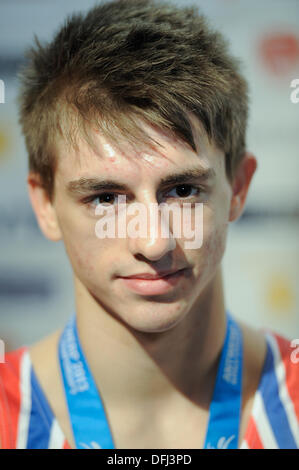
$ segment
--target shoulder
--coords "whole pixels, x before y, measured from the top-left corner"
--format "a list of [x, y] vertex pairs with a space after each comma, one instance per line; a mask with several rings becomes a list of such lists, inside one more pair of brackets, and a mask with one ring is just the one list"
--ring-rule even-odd
[[19, 418], [21, 410], [22, 395], [26, 393], [25, 389], [26, 375], [28, 376], [30, 363], [28, 348], [25, 346], [23, 347], [5, 354], [5, 362], [0, 364], [0, 413], [1, 417], [0, 424], [0, 430], [1, 448], [15, 448], [17, 443], [17, 433]]
[[292, 341], [274, 332], [268, 331], [265, 334], [267, 340], [268, 346], [267, 354], [260, 386], [260, 392], [267, 402], [266, 407], [270, 410], [277, 404], [280, 399], [281, 407], [281, 419], [283, 416], [296, 419], [297, 427], [297, 432], [299, 428], [299, 352], [297, 361], [296, 356], [296, 351], [292, 345]]
[[44, 394], [41, 388], [32, 363], [30, 353], [30, 348], [26, 346], [5, 354], [5, 362], [0, 365], [0, 440], [2, 448], [64, 448], [66, 444], [63, 434]]
[[31, 346], [29, 350], [31, 361], [38, 383], [39, 389], [43, 395], [45, 401], [52, 414], [55, 418], [56, 428], [58, 439], [58, 448], [70, 448], [70, 442], [73, 448], [74, 446], [69, 422], [68, 411], [66, 407], [64, 393], [58, 357], [58, 344], [61, 333], [61, 328], [40, 341]]
[[270, 330], [264, 330], [263, 333], [265, 337], [267, 346], [266, 354], [258, 388], [255, 394], [253, 406], [249, 424], [246, 435], [246, 445], [251, 448], [299, 448], [299, 360], [296, 359], [296, 352], [292, 341], [279, 334]]

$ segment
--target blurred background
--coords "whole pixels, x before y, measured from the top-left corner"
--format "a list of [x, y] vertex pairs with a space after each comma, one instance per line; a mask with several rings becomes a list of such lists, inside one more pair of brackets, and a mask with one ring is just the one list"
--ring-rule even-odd
[[[247, 207], [240, 220], [230, 225], [227, 249], [223, 263], [226, 302], [229, 310], [237, 317], [258, 328], [271, 329], [292, 339], [299, 338], [299, 296], [298, 292], [299, 262], [299, 90], [296, 96], [298, 103], [291, 102], [291, 81], [299, 77], [299, 0], [198, 0], [193, 2], [176, 0], [175, 4], [184, 5], [196, 3], [208, 17], [212, 25], [224, 33], [231, 43], [231, 51], [243, 60], [243, 71], [250, 84], [251, 112], [248, 133], [248, 148], [258, 158], [258, 167], [250, 192]], [[36, 34], [40, 40], [49, 40], [67, 15], [75, 11], [83, 11], [94, 5], [94, 0], [0, 0], [0, 79], [4, 84], [4, 90], [0, 88], [0, 338], [5, 341], [6, 351], [34, 342], [63, 325], [74, 309], [72, 274], [62, 244], [48, 241], [40, 233], [29, 202], [26, 185], [27, 160], [25, 147], [18, 123], [16, 99], [18, 88], [17, 73], [24, 60], [24, 53]]]

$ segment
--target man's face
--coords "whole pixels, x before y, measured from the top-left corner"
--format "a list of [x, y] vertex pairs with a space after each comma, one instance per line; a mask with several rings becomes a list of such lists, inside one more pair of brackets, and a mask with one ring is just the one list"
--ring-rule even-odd
[[[224, 252], [232, 191], [225, 172], [224, 153], [208, 142], [197, 123], [197, 154], [186, 144], [158, 130], [143, 124], [144, 128], [161, 146], [154, 150], [141, 146], [138, 151], [125, 141], [116, 147], [99, 133], [93, 131], [95, 147], [89, 146], [83, 138], [79, 140], [77, 149], [71, 149], [61, 141], [58, 146], [58, 164], [55, 177], [55, 195], [53, 203], [66, 248], [78, 283], [92, 295], [103, 309], [138, 331], [149, 332], [165, 331], [180, 322], [199, 298], [203, 290], [214, 277]], [[94, 211], [98, 205], [116, 205], [119, 194], [126, 196], [127, 207], [137, 202], [143, 204], [149, 217], [149, 208], [162, 202], [168, 204], [177, 203], [182, 208], [185, 203], [191, 203], [191, 229], [194, 230], [196, 203], [203, 203], [203, 242], [200, 248], [187, 249], [184, 242], [188, 241], [182, 232], [179, 238], [161, 236], [160, 228], [152, 237], [149, 227], [147, 237], [97, 238], [95, 227], [100, 218]], [[159, 273], [163, 271], [183, 270], [182, 272], [163, 281], [155, 280], [137, 280], [128, 282], [124, 277]], [[193, 169], [201, 170], [204, 175], [170, 184], [160, 182], [170, 176], [177, 175]], [[109, 180], [125, 188], [96, 190], [99, 184]], [[116, 225], [120, 214], [115, 210]]]

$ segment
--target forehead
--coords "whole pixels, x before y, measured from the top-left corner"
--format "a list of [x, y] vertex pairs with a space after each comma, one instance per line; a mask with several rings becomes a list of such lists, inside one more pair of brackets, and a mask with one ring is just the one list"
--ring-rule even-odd
[[86, 139], [83, 135], [78, 134], [75, 145], [70, 145], [64, 140], [58, 140], [56, 147], [57, 159], [56, 180], [67, 182], [80, 178], [105, 177], [116, 178], [136, 185], [143, 174], [145, 178], [154, 179], [164, 177], [176, 170], [184, 170], [197, 167], [203, 170], [208, 170], [212, 169], [216, 176], [225, 175], [225, 166], [224, 153], [210, 141], [198, 120], [192, 118], [192, 128], [197, 151], [196, 152], [184, 141], [166, 131], [142, 122], [138, 124], [152, 140], [152, 145], [144, 143], [134, 144], [123, 138], [113, 142], [97, 129], [89, 128], [90, 139]]

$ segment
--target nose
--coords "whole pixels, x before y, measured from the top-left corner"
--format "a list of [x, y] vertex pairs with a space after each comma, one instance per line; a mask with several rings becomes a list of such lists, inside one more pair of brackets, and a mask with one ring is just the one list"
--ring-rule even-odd
[[172, 234], [170, 229], [164, 218], [160, 214], [157, 204], [150, 204], [146, 212], [146, 220], [142, 220], [142, 224], [144, 224], [141, 236], [128, 236], [129, 249], [132, 254], [136, 255], [141, 255], [152, 261], [156, 261], [160, 259], [170, 251], [174, 250], [176, 246], [176, 241]]

